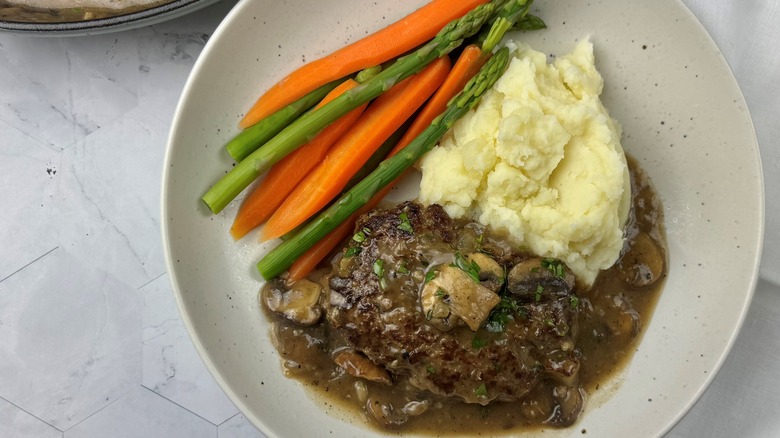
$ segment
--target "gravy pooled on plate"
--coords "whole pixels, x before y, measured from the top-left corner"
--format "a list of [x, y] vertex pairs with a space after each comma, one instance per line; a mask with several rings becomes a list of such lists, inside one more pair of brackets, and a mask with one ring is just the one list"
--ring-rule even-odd
[[285, 372], [333, 400], [358, 410], [377, 428], [441, 434], [487, 433], [531, 427], [561, 427], [573, 424], [587, 405], [587, 394], [624, 367], [650, 318], [666, 274], [666, 249], [661, 205], [647, 178], [631, 159], [632, 207], [626, 230], [626, 241], [617, 264], [599, 274], [591, 288], [583, 285], [561, 261], [516, 251], [504, 237], [477, 223], [452, 219], [438, 206], [424, 207], [416, 203], [405, 203], [391, 209], [377, 209], [359, 218], [354, 234], [328, 266], [291, 286], [282, 278], [267, 283], [259, 298], [268, 315]]

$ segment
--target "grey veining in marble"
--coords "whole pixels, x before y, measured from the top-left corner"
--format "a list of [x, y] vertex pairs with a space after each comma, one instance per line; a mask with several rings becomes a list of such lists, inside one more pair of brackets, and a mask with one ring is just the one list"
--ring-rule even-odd
[[60, 247], [0, 284], [0, 396], [34, 416], [61, 430], [65, 430], [87, 417], [106, 404], [126, 394], [141, 379], [141, 301], [135, 289], [112, 278], [106, 273], [82, 263]]
[[140, 289], [144, 301], [143, 312], [143, 386], [192, 411], [197, 412], [213, 424], [220, 424], [236, 415], [238, 411], [213, 379], [199, 358], [179, 317], [168, 277], [163, 275]]

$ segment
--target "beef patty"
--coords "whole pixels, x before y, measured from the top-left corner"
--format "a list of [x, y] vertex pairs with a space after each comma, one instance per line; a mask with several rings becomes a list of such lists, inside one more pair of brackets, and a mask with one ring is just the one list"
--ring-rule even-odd
[[[440, 206], [425, 207], [408, 201], [392, 209], [376, 209], [359, 219], [354, 237], [340, 258], [335, 259], [333, 269], [326, 279], [325, 308], [328, 321], [354, 349], [363, 354], [375, 364], [386, 369], [396, 381], [404, 380], [421, 390], [484, 405], [493, 400], [516, 400], [529, 393], [541, 379], [553, 379], [560, 383], [555, 395], [560, 403], [568, 402], [567, 417], [582, 407], [582, 394], [578, 382], [579, 361], [574, 345], [577, 328], [577, 299], [573, 292], [574, 282], [570, 272], [559, 262], [539, 259], [513, 250], [502, 240], [477, 223], [452, 220]], [[497, 296], [490, 300], [489, 315], [475, 331], [466, 318], [426, 308], [421, 297], [427, 284], [456, 266]], [[497, 276], [475, 276], [473, 271], [482, 269], [470, 254], [486, 255], [500, 266]], [[433, 297], [445, 305], [456, 292], [439, 288]]]

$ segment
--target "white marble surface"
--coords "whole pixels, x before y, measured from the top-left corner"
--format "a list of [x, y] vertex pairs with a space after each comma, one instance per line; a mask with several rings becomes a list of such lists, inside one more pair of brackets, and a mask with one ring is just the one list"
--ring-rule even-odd
[[[159, 185], [166, 135], [179, 94], [200, 50], [235, 0], [226, 1], [172, 22], [114, 34], [85, 37], [49, 39], [0, 34], [0, 205], [5, 206], [0, 216], [0, 437], [262, 437], [226, 398], [198, 358], [176, 310], [163, 260], [159, 231]], [[759, 285], [746, 324], [721, 372], [696, 406], [668, 435], [675, 437], [780, 436], [780, 379], [775, 374], [780, 353], [780, 208], [775, 201], [780, 197], [780, 117], [780, 59], [778, 55], [780, 7], [776, 1], [685, 0], [720, 45], [746, 96], [761, 144], [766, 186], [767, 212], [766, 243]]]

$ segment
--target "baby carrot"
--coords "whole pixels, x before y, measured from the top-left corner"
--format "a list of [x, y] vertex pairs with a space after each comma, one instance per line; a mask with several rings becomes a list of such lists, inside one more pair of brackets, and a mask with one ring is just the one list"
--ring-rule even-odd
[[[388, 156], [388, 158], [402, 149], [430, 125], [433, 120], [446, 109], [447, 104], [451, 98], [461, 91], [465, 85], [479, 70], [490, 56], [483, 56], [482, 50], [477, 45], [469, 45], [464, 49], [444, 82], [420, 112], [404, 135]], [[310, 248], [291, 265], [289, 272], [291, 281], [303, 278], [316, 268], [318, 264], [352, 233], [357, 219], [361, 215], [374, 208], [400, 179], [400, 177], [386, 186], [375, 195], [361, 208]]]
[[375, 100], [366, 110], [355, 125], [331, 149], [323, 162], [308, 175], [288, 197], [268, 221], [262, 231], [262, 240], [278, 237], [293, 229], [324, 207], [339, 194], [350, 179], [363, 165], [377, 148], [413, 114], [434, 92], [446, 78], [450, 68], [449, 58], [445, 56], [436, 60], [419, 73], [405, 80]]
[[462, 16], [480, 4], [487, 3], [487, 0], [434, 0], [398, 21], [368, 36], [319, 59], [303, 65], [266, 91], [248, 112], [239, 124], [243, 128], [249, 127], [293, 101], [322, 85], [365, 68], [380, 64], [399, 56], [419, 46], [432, 38], [450, 21]]
[[[277, 163], [271, 168], [266, 176], [242, 205], [234, 221], [230, 231], [232, 236], [237, 240], [253, 229], [267, 220], [296, 186], [316, 165], [320, 163], [330, 148], [359, 118], [368, 104], [364, 104], [345, 115], [323, 130], [308, 143], [297, 149]], [[344, 92], [358, 85], [356, 81], [349, 79], [341, 84], [328, 94], [318, 106], [325, 104]]]

